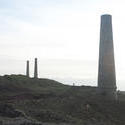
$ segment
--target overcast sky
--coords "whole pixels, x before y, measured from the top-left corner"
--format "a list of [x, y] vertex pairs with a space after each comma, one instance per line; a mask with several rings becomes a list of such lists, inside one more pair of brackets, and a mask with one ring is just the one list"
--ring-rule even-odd
[[[39, 77], [51, 78], [72, 79], [90, 79], [97, 80], [98, 63], [99, 41], [100, 19], [101, 14], [111, 14], [113, 19], [113, 30], [114, 40], [115, 56], [116, 64], [117, 84], [119, 89], [125, 90], [125, 85], [118, 80], [125, 80], [125, 16], [125, 1], [123, 0], [0, 0], [0, 74], [25, 74], [25, 64], [26, 60], [30, 60], [30, 65], [31, 77], [33, 73], [34, 64], [34, 58], [37, 57], [39, 62]], [[98, 84], [95, 81], [94, 85]]]

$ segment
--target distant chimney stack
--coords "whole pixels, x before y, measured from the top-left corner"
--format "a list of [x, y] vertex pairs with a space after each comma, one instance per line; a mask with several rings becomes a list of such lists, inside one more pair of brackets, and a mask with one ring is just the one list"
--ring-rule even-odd
[[35, 58], [34, 71], [34, 78], [38, 78], [38, 70], [37, 67], [38, 69], [37, 64], [37, 58]]
[[26, 64], [26, 76], [29, 77], [29, 61], [27, 61]]

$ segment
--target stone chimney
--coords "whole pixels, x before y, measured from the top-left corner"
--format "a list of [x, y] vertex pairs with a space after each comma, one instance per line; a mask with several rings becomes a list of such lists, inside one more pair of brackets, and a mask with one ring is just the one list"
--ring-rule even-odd
[[34, 71], [34, 78], [38, 78], [38, 70], [37, 67], [38, 69], [37, 64], [37, 58], [35, 58]]
[[29, 77], [29, 61], [27, 61], [26, 64], [26, 76]]
[[99, 61], [98, 78], [98, 84], [99, 92], [106, 98], [111, 100], [115, 100], [117, 96], [116, 95], [116, 80], [115, 67], [114, 50], [113, 40], [112, 23], [112, 17], [113, 16], [105, 14], [107, 15], [102, 15], [101, 18], [101, 22], [100, 35], [100, 39], [99, 56]]

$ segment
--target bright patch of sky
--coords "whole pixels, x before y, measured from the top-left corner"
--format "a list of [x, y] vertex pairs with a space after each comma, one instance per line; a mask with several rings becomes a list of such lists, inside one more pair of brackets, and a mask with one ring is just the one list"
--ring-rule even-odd
[[[39, 77], [53, 78], [74, 79], [90, 79], [97, 80], [98, 64], [99, 37], [100, 23], [100, 15], [107, 13], [112, 15], [113, 21], [113, 26], [114, 42], [115, 52], [116, 66], [117, 80], [125, 80], [124, 76], [125, 74], [125, 61], [124, 57], [125, 49], [125, 39], [124, 35], [125, 23], [125, 15], [124, 17], [125, 7], [124, 9], [125, 1], [123, 0], [0, 0], [0, 75], [13, 73], [18, 74], [25, 74], [25, 64], [26, 60], [30, 60], [31, 74], [33, 74], [33, 68], [34, 58], [37, 57], [39, 62]], [[118, 81], [118, 88], [125, 90], [125, 86]], [[96, 81], [95, 83], [91, 85], [97, 85]]]

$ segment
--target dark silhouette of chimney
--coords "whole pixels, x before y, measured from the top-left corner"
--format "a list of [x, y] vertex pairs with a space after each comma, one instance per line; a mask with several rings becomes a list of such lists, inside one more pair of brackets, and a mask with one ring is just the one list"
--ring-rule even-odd
[[29, 61], [27, 59], [26, 66], [26, 76], [29, 77]]
[[38, 78], [38, 70], [37, 67], [38, 69], [37, 64], [37, 58], [35, 58], [34, 71], [34, 78]]

